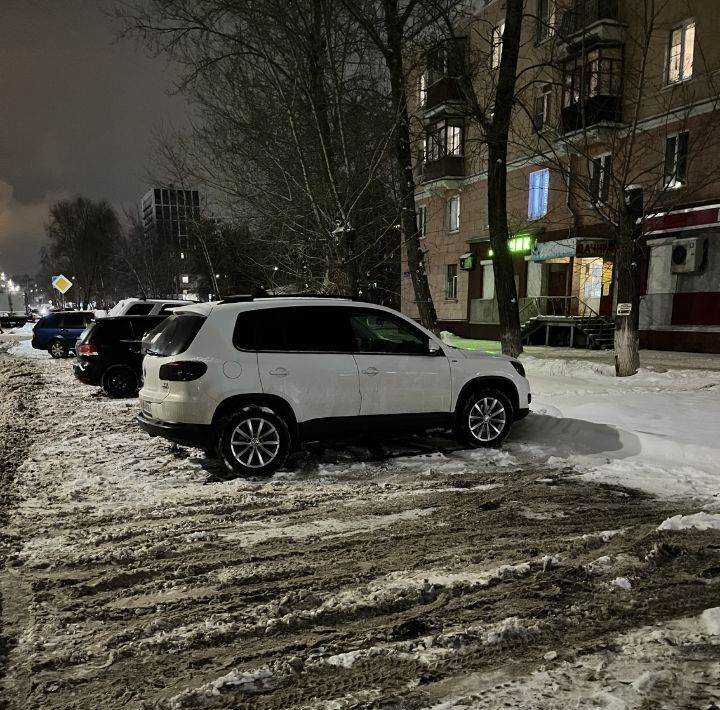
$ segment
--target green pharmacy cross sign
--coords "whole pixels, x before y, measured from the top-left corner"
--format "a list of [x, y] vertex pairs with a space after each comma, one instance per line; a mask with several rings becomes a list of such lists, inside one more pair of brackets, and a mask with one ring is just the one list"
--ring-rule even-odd
[[57, 276], [53, 276], [51, 280], [52, 286], [62, 294], [65, 294], [73, 285], [72, 281], [63, 275], [59, 275]]

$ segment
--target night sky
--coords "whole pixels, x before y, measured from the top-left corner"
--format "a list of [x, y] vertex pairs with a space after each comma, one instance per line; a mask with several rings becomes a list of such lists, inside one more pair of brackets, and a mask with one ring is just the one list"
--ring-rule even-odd
[[0, 272], [34, 274], [39, 266], [38, 249], [47, 242], [43, 226], [48, 217], [48, 206], [55, 200], [80, 194], [96, 199], [107, 199], [118, 209], [134, 207], [146, 189], [152, 158], [153, 134], [157, 128], [182, 126], [188, 117], [188, 106], [181, 97], [171, 94], [177, 76], [164, 58], [153, 58], [132, 40], [118, 40], [119, 23], [104, 13], [115, 7], [115, 0], [0, 0]]

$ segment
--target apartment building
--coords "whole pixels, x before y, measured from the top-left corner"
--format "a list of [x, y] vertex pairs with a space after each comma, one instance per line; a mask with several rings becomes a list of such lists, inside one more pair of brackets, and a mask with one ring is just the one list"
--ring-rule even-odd
[[[641, 279], [640, 329], [642, 347], [720, 352], [720, 81], [720, 45], [712, 35], [720, 23], [720, 4], [713, 0], [682, 0], [655, 4], [656, 15], [646, 14], [646, 0], [527, 0], [508, 162], [509, 242], [526, 342], [611, 347], [616, 304], [615, 228], [628, 198], [638, 204], [637, 258], [633, 263]], [[473, 82], [475, 106], [491, 115], [502, 48], [504, 6], [500, 0], [476, 0], [469, 15], [459, 18], [452, 40], [442, 40], [430, 48], [416, 81], [416, 166], [418, 223], [426, 250], [426, 267], [441, 328], [469, 337], [496, 338], [498, 328], [487, 214], [487, 159], [477, 118], [461, 86], [463, 77]], [[402, 311], [416, 316], [410, 279], [405, 265], [402, 282]]]
[[199, 283], [198, 261], [201, 257], [197, 249], [197, 240], [192, 231], [200, 218], [200, 198], [198, 190], [177, 189], [171, 186], [164, 188], [151, 188], [141, 199], [141, 209], [145, 238], [153, 241], [162, 257], [162, 271], [165, 276], [164, 296], [198, 300]]

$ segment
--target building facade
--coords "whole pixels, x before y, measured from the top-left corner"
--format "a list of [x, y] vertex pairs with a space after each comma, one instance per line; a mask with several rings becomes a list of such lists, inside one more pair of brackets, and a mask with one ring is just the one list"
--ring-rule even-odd
[[[720, 68], [720, 46], [712, 35], [720, 20], [720, 3], [710, 0], [655, 3], [657, 14], [646, 13], [651, 3], [614, 0], [527, 0], [507, 165], [509, 236], [522, 323], [537, 317], [594, 321], [579, 344], [608, 346], [607, 336], [617, 309], [615, 255], [617, 227], [629, 194], [640, 195], [642, 218], [637, 222], [638, 268], [641, 285], [641, 346], [720, 353], [720, 86], [714, 78]], [[414, 108], [419, 128], [415, 136], [418, 224], [426, 251], [426, 268], [441, 328], [469, 337], [496, 338], [498, 328], [487, 214], [487, 156], [477, 112], [491, 117], [502, 45], [504, 6], [499, 0], [476, 0], [469, 15], [459, 19], [452, 41], [440, 41], [430, 49], [418, 75]], [[526, 342], [572, 345], [572, 331], [546, 328], [534, 333], [525, 327]], [[405, 265], [402, 282], [403, 311], [416, 316], [411, 281]], [[473, 84], [472, 102], [466, 87]]]
[[200, 198], [198, 190], [181, 190], [171, 186], [166, 188], [151, 188], [141, 199], [141, 210], [145, 237], [162, 256], [164, 274], [162, 280], [165, 284], [165, 296], [194, 300], [198, 299], [199, 285], [199, 266], [202, 256], [199, 252], [196, 233], [200, 217]]

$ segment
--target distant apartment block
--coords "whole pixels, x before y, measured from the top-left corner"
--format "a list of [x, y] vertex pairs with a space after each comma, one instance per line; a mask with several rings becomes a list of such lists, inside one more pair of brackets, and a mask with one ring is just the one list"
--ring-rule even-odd
[[165, 295], [191, 299], [197, 299], [199, 278], [197, 265], [198, 259], [196, 240], [192, 232], [200, 217], [200, 196], [198, 191], [178, 189], [171, 186], [166, 188], [152, 188], [142, 197], [141, 208], [145, 238], [154, 240], [158, 250], [166, 258], [168, 269], [168, 288], [172, 291]]

